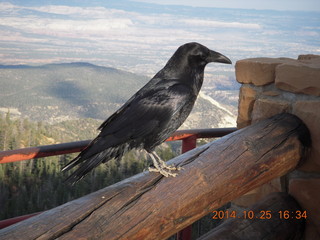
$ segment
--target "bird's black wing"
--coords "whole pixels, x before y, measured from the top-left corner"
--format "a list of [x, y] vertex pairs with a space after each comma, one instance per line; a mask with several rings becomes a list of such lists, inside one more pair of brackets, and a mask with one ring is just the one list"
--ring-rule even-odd
[[127, 102], [120, 110], [115, 113], [101, 125], [100, 129], [99, 140], [99, 144], [95, 146], [91, 146], [91, 150], [89, 155], [94, 154], [102, 150], [107, 146], [121, 144], [130, 141], [138, 141], [142, 138], [152, 133], [160, 128], [164, 128], [170, 121], [173, 117], [184, 105], [188, 101], [192, 91], [186, 85], [173, 81], [161, 83], [154, 86], [154, 88], [144, 92], [136, 94], [133, 99]]
[[[147, 136], [152, 137], [153, 133], [166, 128], [170, 121], [181, 109], [189, 100], [190, 96], [192, 95], [192, 91], [189, 87], [174, 80], [168, 80], [166, 81], [155, 81], [151, 84], [147, 85], [139, 91], [131, 98], [116, 112], [107, 119], [100, 127], [100, 134], [90, 143], [88, 147], [79, 154], [79, 156], [69, 163], [63, 170], [67, 170], [81, 163], [80, 168], [84, 168], [86, 173], [102, 162], [109, 160], [116, 155], [104, 154], [109, 149], [116, 149], [111, 152], [120, 151], [124, 151], [124, 148], [129, 146], [125, 144], [131, 143], [130, 148], [134, 147], [138, 147], [143, 143], [143, 139]], [[105, 159], [101, 159], [100, 154]]]
[[114, 113], [107, 119], [102, 123], [98, 129], [99, 130], [101, 130], [110, 123], [117, 120], [114, 119], [116, 119], [123, 114], [124, 110], [128, 108], [132, 103], [133, 102], [142, 97], [149, 94], [151, 90], [155, 90], [160, 87], [159, 86], [163, 85], [161, 79], [157, 78], [153, 78], [143, 87], [136, 93], [119, 109]]

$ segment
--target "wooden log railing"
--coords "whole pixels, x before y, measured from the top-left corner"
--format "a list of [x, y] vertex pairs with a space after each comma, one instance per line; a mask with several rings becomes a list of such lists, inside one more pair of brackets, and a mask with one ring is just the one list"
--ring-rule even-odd
[[166, 178], [156, 173], [144, 172], [98, 191], [45, 212], [39, 215], [1, 230], [0, 239], [17, 239], [21, 236], [27, 239], [165, 239], [215, 209], [253, 189], [273, 179], [284, 175], [292, 170], [299, 164], [310, 141], [309, 132], [303, 123], [296, 116], [289, 114], [281, 114], [255, 124], [228, 135], [220, 139], [202, 146], [170, 160], [168, 164], [175, 164], [183, 167], [177, 177]]
[[225, 240], [229, 239], [236, 240], [262, 240], [268, 240], [283, 239], [298, 240], [302, 239], [303, 232], [307, 216], [306, 211], [302, 210], [294, 198], [285, 192], [278, 192], [270, 194], [262, 200], [247, 209], [240, 211], [229, 209], [225, 211], [219, 212], [219, 216], [224, 216], [225, 221], [220, 225], [199, 238], [198, 240]]
[[[85, 141], [80, 141], [48, 145], [3, 151], [0, 152], [0, 164], [15, 162], [32, 159], [73, 153], [78, 152], [84, 149], [92, 140], [83, 140]], [[226, 135], [231, 133], [237, 130], [237, 128], [214, 128], [210, 129], [193, 129], [179, 130], [172, 134], [166, 141], [181, 141], [181, 152], [184, 153], [192, 149], [196, 148], [197, 144], [197, 139], [204, 138], [219, 138]], [[25, 215], [3, 220], [0, 221], [0, 229], [4, 228], [37, 215], [41, 213], [41, 212], [34, 213]], [[192, 225], [182, 230], [177, 233], [177, 239], [182, 240], [191, 240], [191, 231]]]

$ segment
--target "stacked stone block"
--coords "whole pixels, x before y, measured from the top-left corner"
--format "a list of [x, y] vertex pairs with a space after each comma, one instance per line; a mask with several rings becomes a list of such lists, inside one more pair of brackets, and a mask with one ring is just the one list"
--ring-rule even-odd
[[[236, 63], [236, 77], [238, 82], [242, 84], [240, 90], [238, 116], [237, 122], [238, 128], [242, 128], [260, 120], [282, 112], [286, 112], [294, 114], [303, 120], [311, 132], [312, 146], [310, 154], [304, 163], [288, 176], [289, 193], [293, 195], [303, 208], [307, 210], [308, 216], [308, 221], [305, 239], [320, 239], [320, 55], [300, 55], [298, 59], [280, 58], [254, 58], [241, 60]], [[268, 191], [280, 190], [279, 180], [276, 180], [258, 190], [254, 192], [261, 194], [262, 188], [265, 195]], [[259, 199], [256, 195], [254, 198]]]

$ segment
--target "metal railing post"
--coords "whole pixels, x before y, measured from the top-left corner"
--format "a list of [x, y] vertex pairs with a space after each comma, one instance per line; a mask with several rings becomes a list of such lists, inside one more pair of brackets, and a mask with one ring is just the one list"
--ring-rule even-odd
[[[181, 152], [184, 153], [195, 148], [196, 148], [196, 142], [197, 138], [196, 136], [192, 136], [187, 138], [186, 138], [182, 140], [182, 148]], [[192, 232], [192, 225], [189, 225], [189, 226], [183, 229], [177, 233], [176, 238], [178, 240], [191, 240]]]
[[187, 138], [186, 138], [182, 140], [182, 151], [180, 152], [184, 153], [195, 148], [196, 148], [196, 142], [197, 138], [196, 136], [192, 136]]

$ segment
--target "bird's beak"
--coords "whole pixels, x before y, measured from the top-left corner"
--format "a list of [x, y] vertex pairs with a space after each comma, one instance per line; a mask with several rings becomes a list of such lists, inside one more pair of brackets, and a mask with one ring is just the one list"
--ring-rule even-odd
[[210, 54], [208, 58], [207, 59], [208, 62], [216, 62], [228, 64], [232, 64], [231, 60], [227, 57], [223, 55], [218, 52], [217, 52], [210, 50]]

